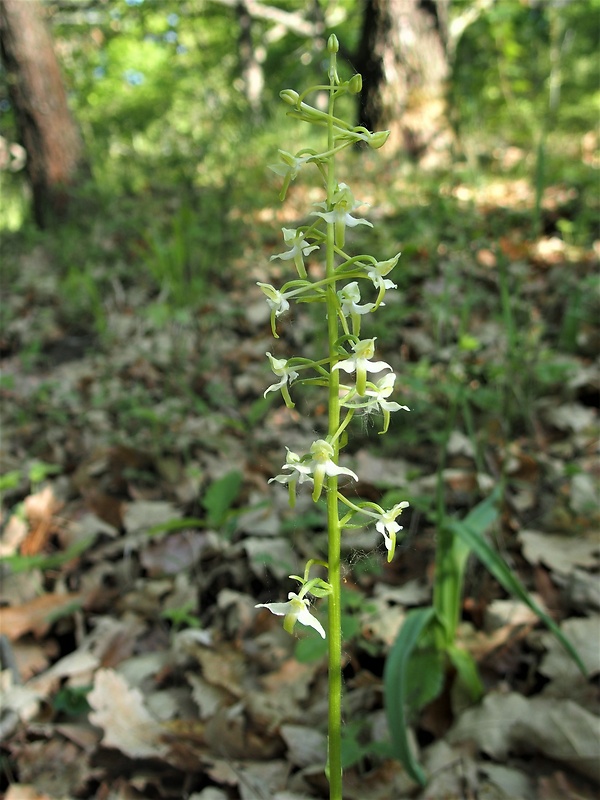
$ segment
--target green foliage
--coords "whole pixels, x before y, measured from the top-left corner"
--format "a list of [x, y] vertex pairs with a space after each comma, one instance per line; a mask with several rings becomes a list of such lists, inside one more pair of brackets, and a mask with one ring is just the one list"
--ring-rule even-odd
[[194, 602], [189, 602], [181, 606], [165, 609], [161, 613], [161, 617], [170, 621], [174, 630], [180, 630], [186, 628], [200, 628], [200, 621], [195, 612], [196, 606]]
[[87, 701], [87, 696], [93, 687], [91, 686], [65, 686], [61, 687], [52, 700], [52, 707], [57, 712], [61, 712], [71, 717], [80, 717], [92, 710]]
[[25, 572], [37, 569], [42, 571], [57, 568], [77, 557], [83, 553], [93, 545], [96, 537], [86, 537], [73, 544], [62, 552], [51, 555], [40, 554], [29, 556], [18, 555], [5, 556], [0, 558], [0, 565], [5, 565], [14, 573]]
[[232, 470], [212, 483], [208, 488], [202, 498], [202, 504], [207, 513], [207, 522], [210, 527], [221, 527], [226, 521], [228, 514], [239, 494], [242, 484], [242, 474], [236, 470]]
[[[408, 668], [412, 654], [416, 650], [420, 637], [434, 619], [434, 608], [412, 610], [408, 613], [386, 660], [384, 675], [384, 692], [386, 712], [395, 756], [400, 760], [411, 777], [423, 786], [426, 782], [424, 773], [415, 758], [413, 750], [408, 738], [407, 700], [410, 688], [408, 684]], [[435, 680], [435, 675], [427, 677], [427, 681]]]
[[491, 495], [476, 506], [463, 520], [445, 519], [440, 521], [440, 533], [437, 544], [433, 607], [409, 611], [386, 660], [384, 675], [385, 704], [394, 752], [411, 776], [423, 786], [426, 781], [425, 775], [415, 756], [408, 737], [408, 723], [413, 715], [442, 691], [449, 662], [455, 668], [457, 681], [474, 702], [483, 695], [483, 686], [473, 657], [455, 643], [459, 620], [465, 568], [468, 557], [473, 553], [506, 590], [533, 610], [560, 642], [585, 676], [586, 671], [579, 655], [554, 622], [533, 600], [514, 573], [483, 537], [498, 516], [499, 486]]
[[475, 514], [484, 504], [482, 503], [462, 521], [450, 520], [448, 524], [450, 529], [454, 535], [462, 540], [469, 549], [473, 552], [486, 568], [507, 591], [528, 606], [552, 632], [578, 667], [584, 676], [588, 675], [579, 655], [554, 622], [534, 601], [513, 572], [482, 536], [484, 529], [479, 523], [484, 519], [483, 515]]

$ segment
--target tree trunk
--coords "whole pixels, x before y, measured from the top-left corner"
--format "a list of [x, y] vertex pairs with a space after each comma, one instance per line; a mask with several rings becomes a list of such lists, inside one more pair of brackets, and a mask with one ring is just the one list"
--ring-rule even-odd
[[264, 86], [264, 76], [262, 67], [257, 57], [252, 38], [252, 18], [248, 10], [245, 0], [239, 0], [237, 8], [239, 27], [238, 52], [244, 92], [255, 120], [259, 119], [261, 115], [262, 94]]
[[41, 8], [37, 0], [0, 0], [0, 50], [7, 73], [9, 92], [21, 141], [27, 153], [27, 174], [32, 188], [35, 221], [43, 228], [67, 218], [71, 190], [88, 171], [83, 154], [83, 144], [77, 128], [68, 108], [66, 95], [50, 34], [43, 21]]
[[357, 61], [363, 80], [359, 123], [371, 130], [390, 129], [396, 144], [403, 146], [415, 157], [421, 158], [430, 150], [438, 147], [440, 134], [446, 135], [449, 129], [445, 119], [445, 82], [449, 73], [449, 64], [445, 47], [447, 22], [447, 0], [366, 0], [362, 34]]

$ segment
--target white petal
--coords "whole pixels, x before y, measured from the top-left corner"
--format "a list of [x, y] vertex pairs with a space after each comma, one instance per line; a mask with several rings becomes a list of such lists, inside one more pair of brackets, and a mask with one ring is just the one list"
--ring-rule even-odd
[[325, 465], [325, 471], [328, 476], [340, 475], [342, 474], [351, 476], [354, 480], [358, 481], [359, 479], [357, 475], [350, 469], [338, 466], [332, 461], [328, 461]]
[[318, 619], [311, 614], [308, 610], [309, 609], [305, 609], [298, 614], [297, 620], [300, 624], [314, 628], [325, 640], [326, 637], [326, 633]]
[[348, 227], [354, 227], [360, 224], [364, 224], [373, 227], [373, 224], [365, 219], [355, 218], [348, 214], [346, 214], [343, 220]]
[[334, 371], [337, 369], [341, 369], [348, 373], [352, 373], [356, 370], [356, 366], [353, 360], [344, 360], [338, 362], [333, 366], [332, 371]]
[[283, 616], [289, 614], [291, 610], [291, 605], [290, 601], [285, 603], [275, 603], [259, 604], [255, 605], [255, 608], [266, 608], [274, 614], [279, 616]]
[[410, 410], [407, 406], [402, 406], [395, 402], [389, 402], [383, 399], [378, 399], [378, 405], [383, 409], [393, 412], [401, 409], [406, 410]]
[[272, 255], [269, 260], [279, 259], [284, 260], [288, 260], [294, 258], [295, 252], [295, 248], [280, 254]]
[[365, 365], [368, 372], [372, 372], [374, 373], [379, 372], [386, 368], [391, 370], [393, 368], [386, 362], [381, 361], [377, 362], [373, 362], [365, 360]]
[[266, 397], [267, 393], [271, 392], [272, 391], [276, 391], [282, 387], [286, 382], [286, 377], [284, 376], [279, 382], [271, 385], [265, 390], [263, 396]]

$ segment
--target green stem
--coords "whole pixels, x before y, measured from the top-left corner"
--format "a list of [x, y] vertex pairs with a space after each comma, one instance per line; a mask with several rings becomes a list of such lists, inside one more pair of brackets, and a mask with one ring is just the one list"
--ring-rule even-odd
[[446, 464], [450, 434], [454, 429], [460, 402], [461, 388], [453, 393], [446, 431], [446, 438], [440, 453], [437, 475], [436, 501], [437, 509], [437, 537], [433, 593], [433, 605], [437, 619], [441, 624], [435, 627], [435, 634], [436, 649], [441, 653], [454, 643], [460, 615], [460, 607], [462, 586], [461, 573], [457, 566], [454, 549], [455, 543], [454, 534], [445, 523], [446, 511], [443, 474]]
[[[328, 725], [328, 757], [330, 800], [342, 800], [341, 729], [341, 706], [342, 686], [341, 663], [341, 576], [340, 565], [341, 533], [338, 510], [338, 476], [327, 476], [328, 549], [328, 581], [332, 588], [328, 604], [329, 629], [328, 634], [328, 678], [329, 700]], [[332, 368], [338, 359], [335, 345], [339, 336], [335, 274], [335, 232], [333, 223], [328, 223], [326, 233], [326, 276], [330, 281], [326, 290], [329, 357]], [[333, 461], [337, 464], [339, 460], [339, 441], [334, 438], [340, 426], [339, 375], [338, 370], [330, 372], [328, 409], [329, 425], [328, 433], [334, 449]], [[328, 115], [328, 151], [334, 150], [335, 63], [335, 54], [331, 53], [330, 84]], [[330, 155], [327, 166], [327, 209], [331, 209], [336, 186], [334, 158]]]

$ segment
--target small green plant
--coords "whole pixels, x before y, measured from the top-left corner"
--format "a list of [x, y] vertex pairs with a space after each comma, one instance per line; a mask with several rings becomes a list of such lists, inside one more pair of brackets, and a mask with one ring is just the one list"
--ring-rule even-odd
[[410, 718], [441, 693], [450, 666], [455, 670], [457, 681], [474, 702], [483, 696], [483, 687], [474, 658], [456, 643], [460, 619], [465, 572], [469, 556], [475, 555], [506, 591], [530, 607], [555, 635], [585, 676], [586, 670], [578, 654], [554, 622], [534, 601], [518, 579], [485, 538], [486, 533], [498, 517], [498, 505], [502, 491], [501, 484], [462, 520], [448, 517], [443, 501], [442, 470], [440, 466], [436, 520], [438, 534], [436, 548], [433, 606], [409, 611], [387, 659], [384, 672], [384, 691], [386, 711], [395, 754], [415, 781], [424, 785], [426, 777], [413, 752], [407, 733]]
[[200, 628], [200, 620], [194, 612], [196, 606], [193, 602], [189, 602], [181, 606], [167, 609], [161, 611], [161, 617], [170, 621], [175, 630], [180, 630], [184, 628]]
[[[388, 363], [375, 360], [375, 338], [361, 338], [361, 322], [381, 307], [386, 291], [397, 287], [387, 276], [397, 264], [400, 253], [382, 262], [370, 255], [350, 255], [346, 248], [346, 230], [360, 225], [373, 226], [366, 220], [352, 215], [362, 203], [356, 201], [349, 186], [336, 178], [336, 154], [360, 141], [377, 150], [388, 139], [388, 132], [373, 132], [351, 125], [336, 115], [336, 101], [345, 95], [356, 95], [362, 87], [360, 74], [345, 81], [340, 80], [337, 68], [338, 39], [333, 35], [328, 38], [329, 67], [327, 84], [314, 86], [301, 93], [288, 89], [279, 94], [288, 108], [288, 116], [324, 130], [327, 138], [324, 150], [302, 149], [295, 154], [279, 149], [280, 162], [271, 168], [284, 178], [280, 197], [283, 201], [290, 185], [301, 170], [316, 168], [324, 190], [324, 201], [316, 203], [311, 215], [317, 220], [297, 228], [282, 228], [286, 251], [271, 257], [295, 266], [297, 276], [278, 289], [267, 283], [258, 283], [270, 306], [272, 334], [277, 339], [277, 321], [290, 307], [291, 302], [321, 304], [325, 311], [319, 318], [325, 324], [314, 335], [325, 351], [317, 360], [298, 356], [288, 359], [266, 354], [277, 380], [263, 393], [280, 392], [288, 409], [294, 407], [290, 389], [301, 385], [325, 388], [328, 398], [328, 428], [312, 444], [307, 453], [300, 455], [288, 449], [282, 473], [271, 479], [288, 487], [290, 507], [294, 507], [297, 489], [305, 484], [311, 485], [314, 504], [325, 494], [327, 513], [328, 548], [327, 559], [309, 558], [302, 575], [289, 576], [299, 584], [297, 591], [289, 591], [287, 602], [261, 603], [256, 606], [283, 618], [284, 629], [291, 634], [298, 624], [314, 629], [322, 639], [316, 648], [310, 639], [301, 657], [308, 660], [326, 648], [328, 659], [329, 693], [327, 774], [330, 788], [330, 800], [342, 800], [343, 753], [341, 711], [342, 698], [341, 653], [344, 627], [356, 625], [354, 614], [343, 614], [341, 583], [341, 531], [372, 524], [383, 537], [389, 560], [393, 558], [400, 526], [395, 520], [409, 504], [404, 499], [387, 510], [372, 502], [352, 501], [338, 490], [340, 475], [358, 481], [356, 473], [340, 464], [340, 453], [348, 442], [350, 427], [354, 415], [379, 413], [383, 418], [380, 434], [387, 433], [391, 413], [407, 408], [391, 400], [396, 377]], [[327, 630], [311, 609], [311, 598], [327, 598]], [[325, 92], [328, 99], [326, 112], [305, 102], [314, 92]], [[323, 256], [324, 270], [313, 279], [304, 259], [317, 259], [317, 252]], [[358, 282], [364, 282], [375, 301], [363, 303]]]

